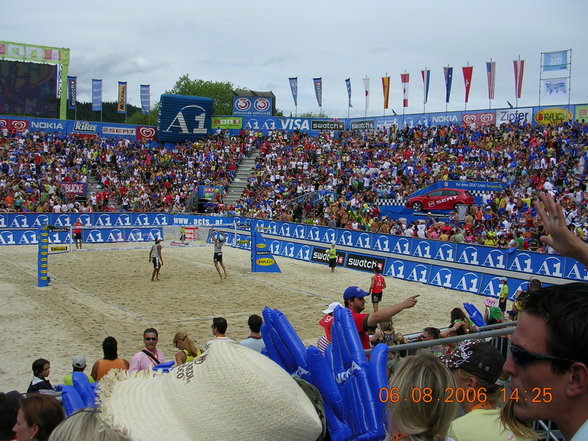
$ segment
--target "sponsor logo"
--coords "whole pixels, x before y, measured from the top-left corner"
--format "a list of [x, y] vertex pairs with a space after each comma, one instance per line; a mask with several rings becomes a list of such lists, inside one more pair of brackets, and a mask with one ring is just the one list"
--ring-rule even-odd
[[352, 362], [350, 368], [343, 372], [338, 373], [336, 376], [336, 380], [337, 384], [341, 384], [347, 380], [353, 373], [355, 371], [359, 371], [360, 367], [354, 362]]
[[478, 274], [470, 272], [468, 272], [463, 275], [454, 287], [454, 289], [465, 291], [473, 293], [477, 293], [479, 289], [479, 284], [480, 278]]
[[268, 246], [264, 243], [258, 243], [256, 246], [256, 248], [263, 249], [267, 247]]
[[422, 264], [418, 264], [412, 269], [406, 278], [408, 280], [415, 281], [426, 284], [427, 282], [428, 267], [427, 266]]
[[356, 254], [348, 254], [346, 263], [346, 267], [360, 270], [369, 271], [373, 271], [376, 267], [383, 270], [385, 266], [385, 259], [373, 256], [360, 255]]
[[87, 242], [94, 243], [99, 243], [103, 242], [102, 233], [101, 231], [97, 230], [90, 230], [87, 235], [85, 239]]
[[389, 246], [389, 240], [386, 236], [380, 235], [376, 240], [373, 246], [373, 249], [379, 251], [383, 251], [388, 252], [390, 251]]
[[474, 247], [468, 246], [462, 250], [456, 262], [463, 263], [473, 265], [479, 265], [478, 256], [478, 250]]
[[152, 224], [155, 225], [167, 225], [167, 216], [164, 214], [157, 214], [153, 220]]
[[289, 242], [287, 242], [282, 250], [285, 257], [289, 257], [294, 258], [295, 245], [293, 243]]
[[70, 222], [70, 218], [68, 214], [61, 214], [55, 219], [54, 224], [56, 226], [68, 227], [71, 225]]
[[281, 242], [276, 240], [275, 240], [271, 242], [270, 247], [270, 251], [274, 254], [280, 255], [281, 246]]
[[449, 269], [441, 268], [431, 277], [429, 283], [433, 285], [441, 286], [447, 288], [452, 288], [451, 281], [452, 273]]
[[438, 260], [450, 261], [454, 261], [454, 248], [452, 245], [448, 244], [442, 244], [436, 254], [434, 258]]
[[23, 215], [16, 215], [10, 225], [11, 228], [28, 228], [29, 226], [27, 217]]
[[425, 241], [421, 241], [423, 242], [419, 242], [415, 249], [413, 253], [413, 256], [418, 256], [424, 258], [431, 258], [431, 252], [430, 254], [431, 248], [430, 243]]
[[9, 124], [9, 121], [5, 119], [0, 119], [0, 128], [6, 127], [7, 128]]
[[[277, 225], [274, 221], [270, 222], [267, 228], [269, 229], [270, 234], [274, 234], [273, 235], [277, 234]], [[264, 226], [263, 220], [262, 222], [258, 222], [257, 226], [262, 227]]]
[[500, 278], [498, 277], [492, 277], [488, 282], [485, 287], [481, 290], [480, 294], [488, 296], [497, 297], [500, 291]]
[[112, 135], [131, 136], [135, 136], [136, 132], [135, 128], [113, 127], [106, 127], [106, 126], [102, 128], [102, 132], [103, 134]]
[[28, 121], [24, 120], [10, 120], [10, 125], [12, 130], [16, 132], [23, 132], [27, 130], [28, 126]]
[[91, 133], [95, 133], [97, 130], [97, 125], [86, 121], [75, 121], [74, 125], [73, 130], [77, 132]]
[[495, 113], [473, 113], [467, 114], [467, 113], [462, 115], [462, 119], [464, 123], [470, 125], [474, 124], [476, 127], [493, 124], [495, 123]]
[[431, 119], [433, 124], [438, 123], [457, 123], [458, 119], [456, 115], [439, 115], [435, 116], [432, 116]]
[[385, 274], [387, 276], [391, 276], [395, 278], [405, 279], [404, 273], [405, 265], [404, 261], [397, 260], [392, 260], [390, 266]]
[[290, 231], [290, 224], [285, 223], [281, 225], [278, 235], [283, 236], [289, 237], [291, 236]]
[[145, 214], [138, 214], [136, 218], [134, 224], [135, 225], [146, 225], [144, 226], [150, 225], [149, 219], [147, 215]]
[[274, 264], [275, 264], [275, 260], [272, 258], [261, 258], [256, 260], [256, 264], [262, 266], [270, 266]]
[[321, 262], [327, 262], [329, 261], [329, 257], [327, 252], [325, 249], [317, 248], [313, 247], [313, 250], [311, 258], [312, 261]]
[[99, 226], [112, 226], [111, 222], [111, 218], [109, 214], [100, 214], [96, 221], [96, 225]]
[[109, 231], [106, 241], [109, 242], [122, 242], [125, 240], [124, 237], [123, 232], [119, 229], [113, 229]]
[[6, 226], [6, 216], [4, 215], [0, 215], [0, 228], [5, 228]]
[[33, 129], [51, 130], [60, 131], [64, 131], [65, 129], [64, 125], [60, 122], [35, 121], [30, 122], [32, 130]]
[[207, 130], [205, 126], [206, 110], [198, 105], [188, 105], [181, 108], [164, 131], [172, 133], [179, 133], [184, 135], [195, 134], [206, 134]]
[[149, 241], [154, 241], [157, 239], [163, 240], [163, 236], [162, 233], [160, 229], [152, 229], [147, 233], [147, 237], [146, 240]]
[[[122, 214], [120, 215], [119, 215], [114, 223], [115, 226], [131, 226], [131, 217], [127, 214]], [[186, 221], [187, 224], [187, 219], [181, 219]], [[180, 223], [182, 222], [177, 222]]]
[[18, 243], [19, 245], [32, 244], [38, 244], [36, 232], [33, 230], [28, 230], [23, 232], [22, 231], [22, 235]]
[[563, 277], [562, 268], [562, 262], [560, 259], [553, 257], [547, 257], [536, 272], [539, 274], [543, 274], [547, 276]]
[[588, 281], [588, 269], [578, 262], [574, 262], [567, 273], [566, 278], [585, 281]]
[[367, 248], [371, 249], [371, 235], [366, 233], [361, 233], [358, 237], [356, 242], [354, 246], [362, 248]]
[[484, 266], [492, 268], [505, 269], [506, 267], [505, 260], [505, 256], [503, 252], [499, 250], [492, 250], [488, 255], [482, 264]]
[[339, 244], [349, 246], [353, 246], [352, 237], [352, 236], [351, 232], [347, 231], [343, 231], [339, 239]]
[[531, 119], [532, 109], [528, 108], [523, 109], [503, 110], [498, 110], [496, 113], [496, 123], [499, 124], [507, 123], [508, 124], [513, 123], [530, 122]]
[[245, 125], [245, 129], [260, 130], [286, 130], [290, 131], [297, 130], [307, 131], [310, 130], [310, 120], [297, 118], [281, 119], [269, 118], [261, 122], [256, 119], [249, 119]]
[[509, 267], [509, 271], [510, 270], [529, 273], [533, 272], [531, 265], [532, 263], [532, 259], [530, 255], [526, 253], [519, 253], [514, 259]]
[[308, 261], [310, 260], [310, 247], [307, 245], [303, 245], [297, 253], [295, 257], [296, 257], [296, 259]]
[[152, 140], [155, 139], [156, 131], [157, 130], [153, 127], [143, 126], [138, 126], [137, 129], [137, 138], [142, 139], [148, 139]]
[[534, 119], [538, 124], [546, 125], [551, 124], [558, 125], [568, 121], [572, 120], [573, 116], [571, 112], [564, 108], [549, 108], [547, 109], [543, 109], [535, 114]]
[[409, 240], [404, 238], [399, 238], [392, 249], [392, 253], [410, 255], [410, 244]]
[[370, 130], [374, 129], [374, 121], [372, 120], [366, 120], [362, 121], [351, 121], [350, 126], [351, 130]]
[[254, 103], [254, 108], [258, 111], [262, 112], [266, 112], [270, 109], [271, 105], [269, 100], [265, 98], [257, 98]]
[[309, 231], [308, 232], [308, 239], [311, 240], [316, 241], [320, 241], [320, 231], [318, 227], [311, 227]]
[[343, 122], [337, 121], [320, 121], [312, 120], [311, 123], [311, 130], [316, 130], [320, 131], [325, 130], [331, 130], [340, 131], [345, 129]]
[[336, 235], [335, 230], [331, 229], [329, 229], [325, 231], [323, 236], [322, 241], [327, 243], [331, 243], [335, 242], [336, 239]]
[[305, 229], [303, 225], [297, 225], [294, 230], [293, 237], [301, 239], [304, 239], [306, 235], [305, 234]]
[[248, 111], [251, 106], [251, 101], [247, 98], [243, 98], [243, 97], [235, 100], [235, 108], [240, 111]]
[[142, 236], [142, 233], [140, 229], [132, 229], [129, 233], [127, 239], [128, 241], [133, 242], [139, 242], [144, 240]]

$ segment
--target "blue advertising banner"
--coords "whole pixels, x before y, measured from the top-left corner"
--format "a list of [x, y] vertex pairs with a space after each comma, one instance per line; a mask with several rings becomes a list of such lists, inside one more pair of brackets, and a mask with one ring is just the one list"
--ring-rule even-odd
[[219, 186], [211, 186], [199, 185], [198, 188], [198, 198], [201, 199], [205, 199], [210, 200], [215, 199], [215, 195], [221, 193], [222, 193], [223, 187]]
[[159, 115], [157, 125], [157, 139], [161, 142], [175, 142], [194, 141], [199, 138], [206, 136], [211, 125], [212, 109], [213, 101], [211, 98], [166, 94], [162, 94], [160, 100]]
[[259, 231], [255, 231], [250, 235], [251, 243], [251, 272], [281, 272], [279, 267], [267, 242]]
[[[163, 240], [163, 232], [161, 228], [151, 227], [139, 227], [135, 228], [96, 228], [82, 229], [82, 239], [84, 243], [103, 243], [126, 242], [146, 242], [153, 241], [158, 238]], [[38, 244], [38, 235], [41, 229], [22, 229], [18, 230], [0, 230], [0, 245], [31, 245]], [[69, 231], [64, 232], [48, 231], [48, 240], [50, 244], [70, 244], [70, 235]]]
[[448, 261], [454, 261], [456, 256], [456, 243], [450, 243], [437, 241], [433, 241], [414, 238], [416, 239], [412, 239], [413, 245], [412, 255], [415, 256], [424, 258]]
[[233, 107], [232, 116], [263, 116], [270, 117], [272, 116], [273, 102], [273, 98], [269, 97], [243, 97], [233, 96]]
[[[281, 130], [289, 131], [298, 130], [307, 132], [313, 134], [311, 130], [311, 119], [307, 118], [293, 118], [275, 117], [271, 118], [257, 117], [243, 117], [243, 128], [251, 130], [259, 131], [266, 134], [270, 131]], [[314, 134], [319, 134], [316, 130]]]
[[563, 260], [564, 264], [565, 271], [564, 273], [566, 278], [584, 282], [588, 282], [588, 269], [582, 264], [575, 259], [566, 257], [562, 259], [561, 255], [559, 258]]

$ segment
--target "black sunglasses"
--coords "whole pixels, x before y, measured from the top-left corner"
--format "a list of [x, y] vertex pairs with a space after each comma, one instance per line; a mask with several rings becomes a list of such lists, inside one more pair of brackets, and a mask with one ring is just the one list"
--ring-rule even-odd
[[529, 352], [514, 344], [510, 344], [510, 352], [512, 356], [513, 361], [517, 366], [523, 367], [531, 362], [540, 361], [560, 361], [574, 364], [575, 360], [574, 360], [547, 355]]
[[156, 341], [159, 339], [156, 337], [144, 337], [144, 340], [147, 341]]

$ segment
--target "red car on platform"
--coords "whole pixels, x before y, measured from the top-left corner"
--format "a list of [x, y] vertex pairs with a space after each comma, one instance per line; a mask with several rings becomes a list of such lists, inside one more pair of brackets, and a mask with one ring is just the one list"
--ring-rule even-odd
[[453, 210], [458, 205], [469, 205], [474, 204], [474, 198], [467, 190], [459, 189], [444, 188], [430, 191], [421, 195], [410, 197], [406, 203], [406, 207], [411, 209], [416, 212], [435, 210]]

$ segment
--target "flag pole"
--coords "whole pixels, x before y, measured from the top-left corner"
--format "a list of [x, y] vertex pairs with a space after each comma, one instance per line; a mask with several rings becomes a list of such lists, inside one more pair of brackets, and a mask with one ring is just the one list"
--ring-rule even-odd
[[571, 94], [571, 77], [572, 71], [571, 73], [572, 59], [572, 50], [570, 47], [569, 51], [569, 55], [568, 72], [568, 107], [570, 106]]
[[[541, 105], [541, 84], [542, 80], [543, 64], [543, 57], [544, 53], [542, 51], [540, 54], [540, 73], [539, 77], [538, 94], [538, 107], [542, 106]], [[515, 91], [516, 89], [516, 84], [515, 86]]]
[[[424, 94], [423, 103], [423, 114], [427, 113], [426, 112], [426, 88], [424, 83], [423, 86], [423, 90]], [[424, 74], [423, 79], [423, 81], [426, 76], [427, 68], [426, 65], [424, 69]]]
[[[489, 110], [491, 110], [491, 100], [490, 96], [491, 98], [490, 89], [489, 92]], [[492, 57], [490, 60], [490, 65], [492, 68]]]
[[[463, 98], [465, 98], [464, 101], [464, 112], [468, 111], [467, 110], [467, 90], [464, 92], [466, 93], [466, 97]], [[469, 67], [469, 60], [466, 64], [466, 67]]]
[[[384, 103], [383, 110], [383, 118], [385, 122], [385, 115], [386, 105], [386, 101], [385, 90], [384, 92], [384, 101], [383, 105]], [[388, 76], [386, 71], [385, 75], [385, 79]], [[390, 88], [390, 85], [389, 86]]]
[[[517, 84], [515, 86], [515, 108], [518, 109], [518, 96], [520, 91], [518, 90], [518, 78], [515, 80]], [[520, 62], [520, 54], [518, 57], [518, 61], [519, 77], [521, 77], [522, 76], [520, 70], [521, 67]]]

